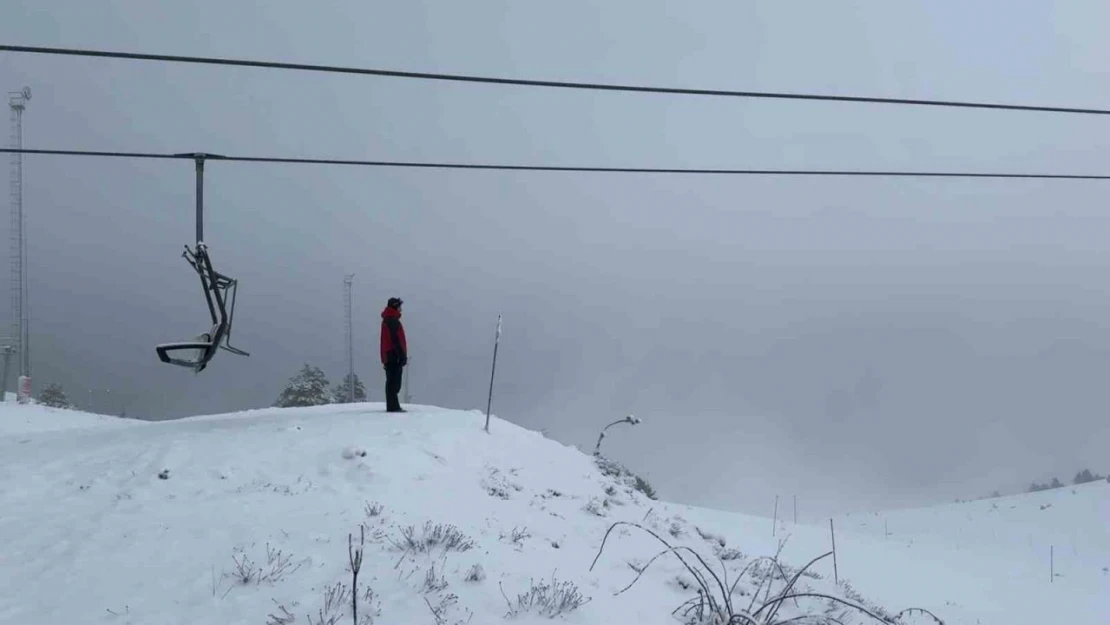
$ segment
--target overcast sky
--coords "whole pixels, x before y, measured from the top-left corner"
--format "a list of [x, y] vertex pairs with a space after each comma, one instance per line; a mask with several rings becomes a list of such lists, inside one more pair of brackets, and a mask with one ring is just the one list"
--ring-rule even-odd
[[[645, 424], [610, 435], [604, 449], [647, 476], [665, 498], [769, 515], [775, 495], [798, 497], [802, 517], [979, 495], [1056, 476], [1068, 481], [1080, 467], [1110, 471], [1107, 378], [1110, 374], [1110, 182], [769, 178], [437, 171], [220, 163], [208, 167], [206, 235], [217, 269], [242, 280], [234, 337], [251, 358], [222, 353], [200, 376], [156, 362], [154, 344], [191, 337], [207, 325], [200, 288], [179, 253], [194, 235], [192, 163], [33, 156], [24, 160], [34, 385], [61, 382], [79, 405], [155, 419], [268, 406], [303, 362], [312, 362], [337, 380], [344, 372], [342, 276], [355, 272], [356, 368], [380, 402], [379, 310], [393, 294], [405, 298], [413, 401], [484, 409], [495, 316], [506, 315], [494, 410], [505, 418], [590, 450], [600, 425], [634, 411]], [[227, 57], [558, 80], [1110, 107], [1106, 2], [670, 2], [635, 0], [548, 3], [319, 0], [315, 2], [6, 0], [0, 8], [0, 38], [4, 43]], [[921, 169], [1106, 173], [1110, 122], [1098, 117], [824, 103], [585, 92], [2, 53], [0, 87], [34, 89], [25, 117], [25, 147], [282, 156], [610, 166]]]

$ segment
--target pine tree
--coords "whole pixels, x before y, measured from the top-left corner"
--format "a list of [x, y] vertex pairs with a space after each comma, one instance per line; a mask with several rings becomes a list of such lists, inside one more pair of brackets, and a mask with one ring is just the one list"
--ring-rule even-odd
[[275, 407], [300, 407], [322, 405], [328, 404], [331, 400], [328, 391], [329, 383], [323, 371], [316, 367], [305, 363], [301, 370], [289, 380], [287, 385], [275, 403]]
[[[351, 386], [351, 374], [345, 375], [343, 381], [333, 389], [333, 403], [349, 403], [350, 397], [349, 391]], [[364, 386], [357, 374], [353, 374], [354, 402], [364, 402], [367, 398], [367, 394]]]
[[38, 400], [40, 404], [51, 407], [58, 408], [71, 408], [73, 407], [61, 386], [55, 383], [51, 383], [41, 392]]

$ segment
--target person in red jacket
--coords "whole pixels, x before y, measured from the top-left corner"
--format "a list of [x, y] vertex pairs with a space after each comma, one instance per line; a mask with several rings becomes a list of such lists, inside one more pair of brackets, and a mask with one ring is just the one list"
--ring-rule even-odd
[[381, 360], [386, 373], [385, 393], [387, 408], [387, 412], [404, 412], [400, 404], [399, 395], [402, 384], [403, 369], [407, 364], [407, 344], [404, 329], [400, 320], [403, 301], [399, 298], [393, 297], [388, 300], [386, 308], [382, 311], [381, 340], [380, 344]]

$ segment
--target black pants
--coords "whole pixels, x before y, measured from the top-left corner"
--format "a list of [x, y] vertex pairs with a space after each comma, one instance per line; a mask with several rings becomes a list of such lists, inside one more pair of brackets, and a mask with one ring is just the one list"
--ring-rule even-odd
[[385, 365], [386, 377], [385, 389], [386, 405], [387, 411], [394, 412], [402, 411], [398, 395], [402, 387], [403, 365], [393, 363]]

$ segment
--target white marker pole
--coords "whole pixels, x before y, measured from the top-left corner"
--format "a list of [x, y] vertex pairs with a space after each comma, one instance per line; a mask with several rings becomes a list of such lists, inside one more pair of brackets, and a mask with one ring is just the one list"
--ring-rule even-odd
[[494, 380], [496, 369], [497, 356], [502, 327], [502, 316], [499, 314], [496, 332], [491, 373], [491, 377], [487, 407], [485, 427], [485, 431], [489, 433], [490, 414], [491, 410]]

